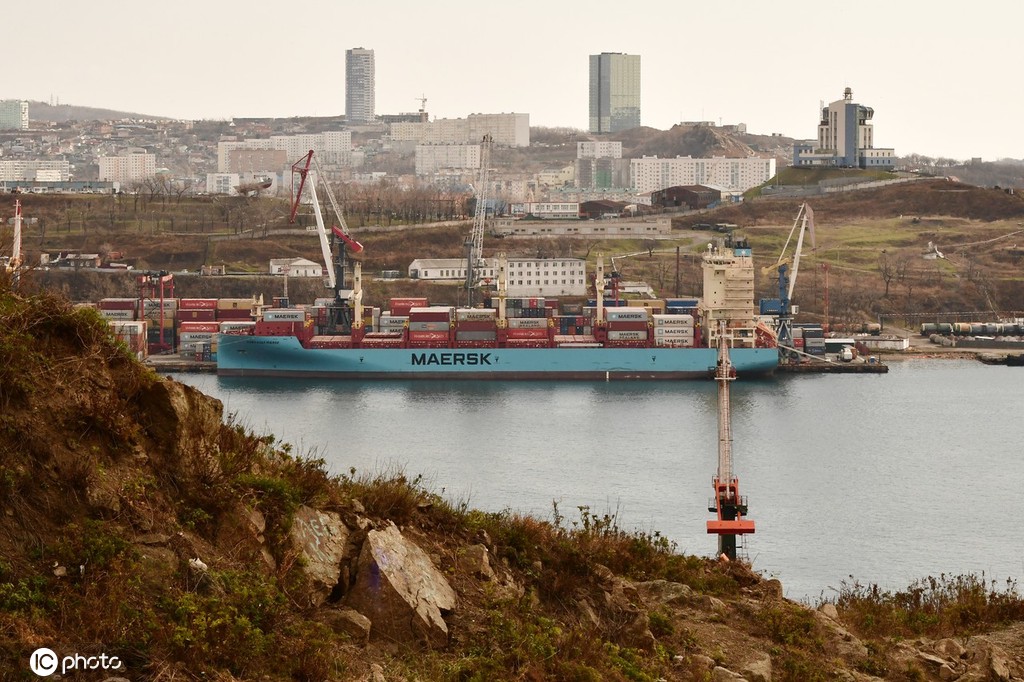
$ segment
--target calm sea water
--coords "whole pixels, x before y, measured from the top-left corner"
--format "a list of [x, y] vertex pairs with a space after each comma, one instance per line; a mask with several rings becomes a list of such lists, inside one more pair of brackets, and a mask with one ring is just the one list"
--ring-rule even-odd
[[[944, 574], [981, 573], [998, 580], [1024, 577], [1024, 369], [986, 366], [968, 359], [894, 362], [888, 375], [794, 376], [733, 384], [734, 465], [758, 532], [747, 539], [747, 553], [756, 570], [781, 580], [788, 598], [814, 600], [853, 578], [889, 589], [904, 589], [915, 579]], [[705, 534], [706, 510], [717, 463], [717, 390], [714, 382], [632, 383], [574, 382], [369, 382], [220, 378], [211, 375], [183, 374], [174, 376], [223, 401], [227, 412], [260, 434], [272, 433], [301, 453], [325, 458], [333, 472], [403, 469], [408, 476], [422, 474], [428, 488], [486, 511], [512, 509], [550, 518], [554, 500], [567, 520], [578, 518], [578, 505], [599, 513], [616, 512], [621, 526], [662, 532], [688, 554], [714, 555], [716, 539]]]

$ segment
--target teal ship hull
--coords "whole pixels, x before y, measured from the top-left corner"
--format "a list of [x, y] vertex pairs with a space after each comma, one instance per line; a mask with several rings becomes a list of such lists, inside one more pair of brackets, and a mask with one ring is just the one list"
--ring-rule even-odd
[[[217, 373], [222, 376], [334, 378], [345, 379], [408, 379], [537, 380], [560, 379], [615, 380], [712, 379], [717, 359], [717, 350], [712, 348], [498, 348], [476, 349], [448, 348], [424, 349], [407, 348], [307, 349], [294, 336], [261, 336], [218, 334]], [[734, 348], [729, 352], [739, 377], [771, 374], [778, 367], [778, 353], [776, 348]]]

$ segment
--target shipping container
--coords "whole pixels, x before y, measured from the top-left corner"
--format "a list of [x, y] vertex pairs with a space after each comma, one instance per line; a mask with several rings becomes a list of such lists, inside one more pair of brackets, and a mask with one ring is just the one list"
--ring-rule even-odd
[[496, 340], [496, 331], [467, 331], [457, 330], [455, 334], [456, 341], [490, 341], [492, 342]]
[[548, 335], [547, 327], [540, 329], [509, 328], [506, 332], [507, 338], [511, 340], [540, 339], [547, 339]]
[[177, 311], [177, 318], [181, 321], [211, 322], [216, 320], [218, 311], [212, 308], [206, 308], [204, 309], [190, 309]]
[[411, 315], [408, 325], [410, 332], [440, 332], [442, 331], [447, 332], [451, 323], [447, 321], [420, 321]]
[[639, 307], [628, 307], [624, 308], [610, 309], [605, 312], [606, 320], [610, 322], [615, 321], [640, 321], [647, 322], [649, 319], [649, 313], [645, 308]]
[[178, 329], [179, 334], [183, 334], [192, 332], [211, 333], [216, 333], [220, 331], [220, 325], [216, 322], [179, 322]]
[[[218, 311], [227, 310], [243, 310], [249, 314], [256, 302], [252, 299], [240, 298], [221, 298], [216, 300], [216, 308]], [[329, 301], [332, 299], [326, 299]]]
[[218, 299], [206, 298], [207, 299], [197, 298], [183, 298], [179, 300], [178, 310], [197, 310], [206, 309], [215, 310], [218, 306]]
[[266, 322], [305, 322], [307, 313], [303, 310], [295, 309], [267, 309], [263, 311], [263, 320]]
[[607, 335], [609, 341], [639, 341], [647, 339], [647, 331], [632, 331], [608, 330]]
[[511, 318], [507, 320], [509, 329], [547, 329], [547, 320], [542, 318]]
[[138, 306], [138, 300], [133, 298], [104, 298], [99, 301], [99, 310], [127, 310], [136, 311]]
[[660, 314], [658, 315], [653, 315], [652, 318], [655, 328], [662, 327], [688, 327], [692, 328], [694, 324], [694, 319], [693, 315], [687, 314]]

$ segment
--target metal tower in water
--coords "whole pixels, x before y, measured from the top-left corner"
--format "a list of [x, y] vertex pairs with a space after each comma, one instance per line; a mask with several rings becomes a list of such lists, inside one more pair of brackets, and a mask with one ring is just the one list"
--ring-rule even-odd
[[718, 359], [715, 377], [718, 384], [718, 471], [713, 481], [714, 497], [707, 510], [717, 513], [717, 519], [707, 521], [707, 533], [719, 535], [718, 556], [724, 555], [730, 560], [735, 560], [737, 545], [736, 536], [755, 532], [754, 522], [743, 518], [747, 512], [746, 498], [740, 496], [738, 480], [732, 473], [732, 445], [729, 383], [735, 379], [735, 370], [730, 360], [726, 325], [724, 320], [719, 322], [718, 339]]

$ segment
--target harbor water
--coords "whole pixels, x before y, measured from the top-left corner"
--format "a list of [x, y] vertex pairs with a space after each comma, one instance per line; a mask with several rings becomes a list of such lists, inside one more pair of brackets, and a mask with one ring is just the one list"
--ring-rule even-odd
[[[961, 360], [896, 361], [886, 375], [808, 375], [735, 382], [732, 386], [734, 468], [757, 532], [746, 539], [746, 553], [756, 571], [782, 581], [787, 598], [813, 601], [852, 580], [897, 590], [928, 576], [975, 573], [1000, 581], [1024, 577], [1024, 536], [1018, 528], [1024, 513], [1024, 370]], [[401, 471], [448, 498], [487, 511], [513, 510], [551, 519], [553, 501], [567, 521], [577, 518], [580, 505], [600, 514], [616, 513], [620, 527], [661, 532], [687, 554], [714, 555], [717, 540], [704, 532], [717, 460], [717, 386], [712, 382], [519, 382], [351, 381], [224, 378], [199, 373], [174, 376], [223, 401], [226, 411], [251, 430], [292, 444], [293, 452], [324, 459], [333, 473]]]

